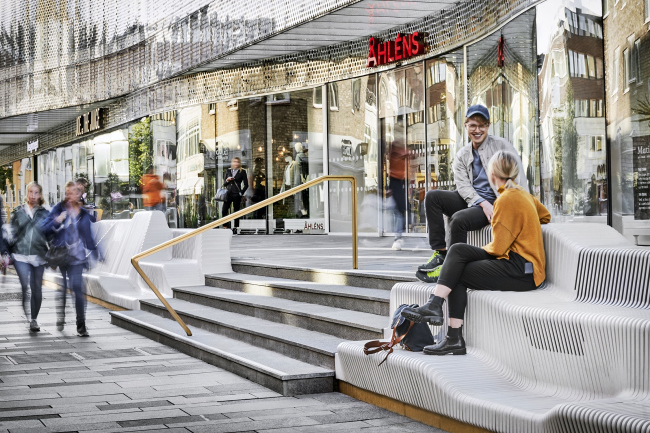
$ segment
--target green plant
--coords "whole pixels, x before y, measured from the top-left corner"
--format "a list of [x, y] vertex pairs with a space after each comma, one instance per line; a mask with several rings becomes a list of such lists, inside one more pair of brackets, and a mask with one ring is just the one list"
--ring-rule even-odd
[[632, 108], [633, 113], [638, 114], [644, 117], [638, 121], [645, 121], [650, 120], [650, 101], [646, 95], [645, 100], [637, 101], [637, 106]]
[[128, 138], [129, 146], [129, 184], [139, 186], [142, 184], [142, 177], [148, 167], [153, 164], [153, 136], [150, 124], [150, 119], [147, 117], [134, 124]]
[[0, 192], [5, 193], [7, 189], [7, 185], [13, 185], [13, 171], [12, 166], [8, 165], [6, 166], [0, 166]]

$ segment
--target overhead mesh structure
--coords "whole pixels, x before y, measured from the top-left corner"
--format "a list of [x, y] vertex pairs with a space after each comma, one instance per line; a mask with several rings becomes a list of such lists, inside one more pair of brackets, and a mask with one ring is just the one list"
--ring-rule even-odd
[[[359, 0], [268, 2], [201, 0], [182, 2], [143, 0], [7, 0], [0, 3], [0, 118], [9, 116], [84, 104], [118, 98], [109, 107], [105, 125], [109, 128], [141, 117], [173, 108], [318, 85], [331, 81], [362, 75], [387, 68], [366, 69], [368, 37], [280, 56], [263, 58], [209, 71], [190, 73], [194, 69], [228, 59], [239, 50], [330, 12], [354, 3]], [[449, 51], [490, 32], [536, 2], [532, 0], [487, 1], [477, 0], [456, 3], [441, 11], [404, 25], [374, 34], [377, 38], [392, 39], [400, 32], [405, 34], [416, 31], [427, 34], [428, 56]], [[39, 148], [45, 150], [74, 140], [74, 122], [39, 138]], [[0, 151], [0, 164], [9, 163], [28, 154], [25, 142]], [[422, 60], [421, 56], [403, 63]]]

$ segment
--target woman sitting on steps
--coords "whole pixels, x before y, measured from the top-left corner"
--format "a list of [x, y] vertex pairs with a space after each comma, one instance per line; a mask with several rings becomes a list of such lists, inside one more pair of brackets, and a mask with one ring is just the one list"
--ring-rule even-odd
[[494, 204], [494, 213], [491, 221], [493, 241], [482, 248], [466, 244], [455, 244], [450, 248], [440, 273], [436, 288], [426, 304], [417, 308], [405, 308], [401, 313], [406, 319], [416, 322], [426, 321], [434, 325], [442, 325], [444, 317], [442, 306], [446, 298], [448, 303], [450, 320], [446, 339], [434, 345], [425, 347], [423, 353], [431, 355], [466, 354], [465, 342], [462, 336], [462, 328], [467, 301], [467, 288], [475, 290], [528, 291], [536, 289], [545, 279], [545, 256], [541, 225], [550, 222], [550, 213], [539, 201], [512, 180], [517, 178], [519, 172], [516, 155], [506, 151], [498, 151], [491, 159], [488, 165], [488, 178], [498, 188], [499, 196]]

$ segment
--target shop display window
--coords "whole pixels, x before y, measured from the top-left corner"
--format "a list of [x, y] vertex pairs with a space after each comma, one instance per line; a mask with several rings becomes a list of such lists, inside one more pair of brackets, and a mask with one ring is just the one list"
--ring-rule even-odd
[[[381, 206], [378, 194], [378, 155], [376, 74], [336, 83], [339, 90], [339, 110], [328, 110], [328, 155], [329, 175], [353, 175], [356, 179], [358, 193], [357, 197], [358, 203], [357, 213], [359, 231], [377, 233], [379, 229]], [[329, 182], [329, 213], [330, 231], [350, 233], [352, 208], [350, 182]]]

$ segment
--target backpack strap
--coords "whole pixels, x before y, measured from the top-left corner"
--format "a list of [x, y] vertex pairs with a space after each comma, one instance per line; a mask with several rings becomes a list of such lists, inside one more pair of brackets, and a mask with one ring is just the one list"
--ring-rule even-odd
[[383, 359], [378, 366], [380, 366], [386, 361], [388, 357], [393, 351], [395, 345], [399, 344], [408, 333], [414, 325], [415, 323], [411, 321], [408, 329], [405, 333], [400, 336], [396, 338], [396, 328], [398, 327], [393, 328], [392, 336], [390, 341], [388, 342], [377, 340], [367, 342], [364, 346], [364, 354], [369, 355], [380, 352], [387, 352]]

